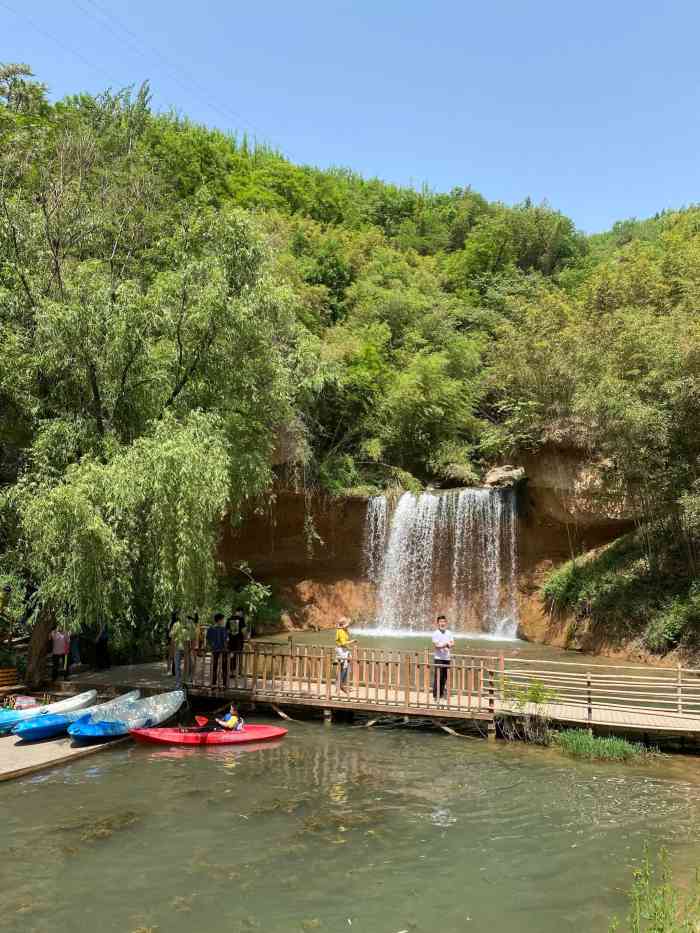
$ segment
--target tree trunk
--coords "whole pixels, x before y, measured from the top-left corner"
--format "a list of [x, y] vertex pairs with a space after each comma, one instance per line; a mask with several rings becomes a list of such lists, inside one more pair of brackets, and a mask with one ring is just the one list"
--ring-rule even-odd
[[32, 630], [28, 651], [26, 682], [29, 687], [37, 689], [45, 678], [45, 664], [48, 651], [48, 640], [53, 627], [53, 615], [48, 607], [41, 608], [41, 610]]

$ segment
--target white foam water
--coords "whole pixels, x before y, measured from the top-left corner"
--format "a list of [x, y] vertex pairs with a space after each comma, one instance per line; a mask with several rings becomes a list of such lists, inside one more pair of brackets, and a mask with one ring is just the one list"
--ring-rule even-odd
[[420, 494], [403, 493], [392, 512], [385, 497], [372, 497], [368, 503], [365, 539], [366, 578], [376, 586], [376, 630], [386, 635], [425, 633], [437, 612], [445, 612], [454, 631], [478, 631], [499, 640], [513, 640], [517, 627], [516, 561], [517, 557], [517, 522], [514, 491], [510, 490], [463, 489]]

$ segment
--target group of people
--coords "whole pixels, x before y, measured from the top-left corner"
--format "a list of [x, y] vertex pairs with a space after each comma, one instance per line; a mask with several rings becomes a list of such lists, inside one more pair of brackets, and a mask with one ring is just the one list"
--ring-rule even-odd
[[[66, 680], [70, 675], [70, 667], [81, 664], [81, 640], [82, 636], [78, 633], [69, 633], [57, 627], [50, 632], [49, 639], [49, 650], [51, 658], [52, 672], [52, 680], [57, 680], [60, 674]], [[94, 641], [95, 665], [98, 669], [110, 668], [109, 635], [107, 625], [103, 624], [99, 629]]]
[[[184, 653], [190, 643], [199, 648], [207, 647], [212, 653], [211, 684], [216, 685], [218, 681], [220, 670], [225, 679], [236, 672], [239, 658], [249, 634], [243, 609], [236, 609], [227, 620], [223, 612], [216, 612], [213, 617], [213, 623], [206, 627], [200, 623], [198, 612], [181, 620], [177, 609], [173, 612], [167, 634], [168, 648], [168, 661], [170, 674], [175, 676], [177, 688], [181, 687]], [[224, 671], [224, 657], [228, 657], [228, 670]]]
[[[447, 617], [441, 613], [437, 618], [432, 636], [434, 673], [433, 678], [433, 696], [436, 702], [446, 697], [449, 670], [451, 662], [451, 652], [454, 645], [454, 637], [447, 624]], [[349, 629], [350, 621], [344, 617], [339, 620], [335, 636], [337, 672], [337, 685], [339, 690], [344, 693], [348, 693], [347, 682], [351, 658], [350, 648], [358, 642], [350, 637]]]

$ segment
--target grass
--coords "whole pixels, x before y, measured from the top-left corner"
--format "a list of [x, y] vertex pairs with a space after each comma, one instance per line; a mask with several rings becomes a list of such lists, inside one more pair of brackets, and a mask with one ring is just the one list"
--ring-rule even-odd
[[658, 539], [660, 552], [657, 564], [652, 568], [645, 550], [643, 538], [639, 532], [628, 533], [597, 552], [566, 563], [552, 572], [543, 585], [542, 594], [549, 609], [555, 613], [571, 613], [578, 623], [585, 622], [604, 630], [609, 640], [622, 644], [634, 638], [641, 638], [648, 651], [663, 655], [681, 643], [692, 645], [700, 638], [700, 586], [691, 579], [678, 550], [679, 543], [668, 537], [668, 532], [660, 529]]
[[661, 755], [659, 749], [649, 748], [640, 743], [633, 743], [623, 738], [611, 736], [605, 737], [595, 736], [584, 730], [570, 729], [554, 733], [553, 738], [553, 744], [557, 745], [564, 752], [574, 758], [592, 761], [617, 761], [626, 762], [644, 760]]
[[616, 917], [610, 925], [608, 933], [620, 933], [624, 928], [631, 933], [695, 933], [700, 927], [700, 886], [698, 875], [687, 892], [682, 892], [674, 885], [665, 850], [661, 850], [657, 866], [653, 866], [646, 848], [641, 866], [633, 872], [634, 881], [629, 894], [630, 909], [625, 927], [621, 927]]

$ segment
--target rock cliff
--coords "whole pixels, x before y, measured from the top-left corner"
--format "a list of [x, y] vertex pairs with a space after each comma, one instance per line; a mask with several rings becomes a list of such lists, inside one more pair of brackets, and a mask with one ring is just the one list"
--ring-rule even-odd
[[[307, 628], [332, 627], [340, 615], [370, 619], [373, 607], [373, 590], [364, 577], [364, 543], [367, 500], [359, 497], [308, 496], [284, 489], [271, 496], [265, 507], [251, 512], [240, 528], [225, 527], [220, 544], [220, 558], [226, 567], [245, 560], [259, 579], [272, 583], [289, 610], [287, 624]], [[593, 460], [576, 448], [552, 445], [519, 458], [513, 466], [496, 468], [489, 477], [493, 485], [516, 485], [518, 498], [518, 584], [522, 635], [532, 639], [563, 643], [568, 636], [550, 620], [538, 597], [539, 587], [547, 572], [570, 557], [609, 542], [632, 527], [634, 514], [628, 503], [611, 491], [606, 481], [606, 465]]]

